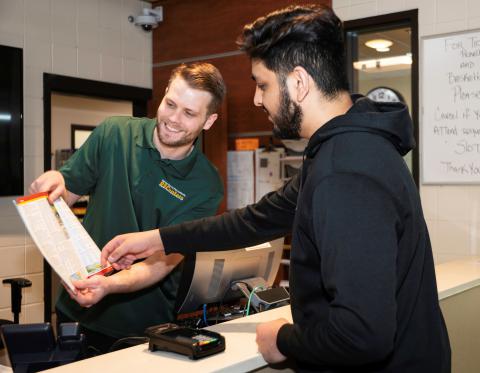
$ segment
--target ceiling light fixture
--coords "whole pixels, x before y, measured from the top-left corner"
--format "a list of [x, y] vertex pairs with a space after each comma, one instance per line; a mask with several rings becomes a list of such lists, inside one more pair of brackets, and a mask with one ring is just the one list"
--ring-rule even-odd
[[353, 63], [354, 68], [358, 70], [367, 71], [378, 71], [381, 69], [391, 71], [396, 70], [400, 70], [404, 69], [409, 68], [412, 63], [412, 53], [408, 53], [404, 55], [384, 58], [368, 60], [357, 61]]
[[383, 39], [373, 39], [366, 42], [365, 43], [366, 46], [370, 48], [374, 49], [379, 52], [386, 52], [390, 51], [390, 48], [393, 44], [393, 42], [389, 40]]

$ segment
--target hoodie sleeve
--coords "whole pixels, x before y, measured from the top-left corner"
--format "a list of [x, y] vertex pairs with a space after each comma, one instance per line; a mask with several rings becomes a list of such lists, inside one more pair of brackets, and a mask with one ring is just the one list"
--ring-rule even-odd
[[240, 248], [250, 246], [281, 237], [291, 232], [297, 200], [300, 177], [296, 176], [281, 188], [264, 196], [258, 203], [250, 205], [242, 209], [234, 210], [221, 215], [187, 222], [178, 225], [161, 228], [160, 233], [167, 254], [174, 253], [189, 254], [199, 251], [211, 251]]
[[322, 318], [309, 315], [307, 325], [285, 325], [280, 329], [277, 339], [278, 348], [285, 355], [314, 365], [364, 365], [385, 359], [392, 350], [396, 331], [396, 264], [398, 231], [400, 231], [399, 216], [393, 197], [377, 183], [370, 179], [361, 175], [337, 174], [324, 179], [317, 186], [312, 197], [313, 203], [313, 225], [315, 246], [321, 259], [320, 271], [329, 308], [328, 317]]

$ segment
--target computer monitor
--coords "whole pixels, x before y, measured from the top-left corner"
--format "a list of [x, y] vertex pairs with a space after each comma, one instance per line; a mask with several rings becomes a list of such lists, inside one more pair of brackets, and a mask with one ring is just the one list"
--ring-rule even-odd
[[23, 65], [23, 49], [0, 45], [0, 176], [0, 196], [16, 196], [24, 194], [24, 143], [23, 102], [24, 98], [23, 83], [23, 76], [24, 72]]
[[[235, 283], [251, 279], [258, 279], [267, 286], [272, 287], [281, 262], [284, 238], [280, 238], [273, 241], [250, 247], [234, 250], [207, 252], [196, 252], [196, 258], [186, 258], [184, 265], [184, 274], [180, 284], [176, 307], [179, 314], [197, 311], [203, 304], [227, 302], [242, 297], [242, 293], [237, 289], [233, 290], [232, 287]], [[194, 268], [192, 276], [192, 264]]]

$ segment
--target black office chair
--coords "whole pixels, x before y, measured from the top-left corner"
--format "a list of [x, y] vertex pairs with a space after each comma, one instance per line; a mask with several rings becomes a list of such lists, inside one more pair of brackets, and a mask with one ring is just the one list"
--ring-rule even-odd
[[[4, 279], [2, 283], [11, 285], [11, 310], [14, 317], [13, 321], [4, 319], [0, 319], [0, 325], [15, 324], [19, 324], [19, 316], [21, 312], [22, 290], [23, 288], [30, 287], [32, 284], [30, 280], [23, 278], [11, 278], [7, 279]], [[4, 348], [3, 343], [0, 337], [0, 349]]]

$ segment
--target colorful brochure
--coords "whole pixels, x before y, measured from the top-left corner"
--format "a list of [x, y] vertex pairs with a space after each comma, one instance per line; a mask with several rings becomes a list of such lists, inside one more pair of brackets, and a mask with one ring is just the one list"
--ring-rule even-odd
[[111, 267], [102, 267], [100, 263], [100, 250], [62, 198], [57, 199], [52, 206], [48, 201], [48, 193], [40, 193], [27, 196], [20, 197], [13, 201], [27, 229], [35, 243], [44, 257], [66, 285], [73, 290], [72, 280], [84, 279], [97, 274], [105, 274], [113, 270]]

